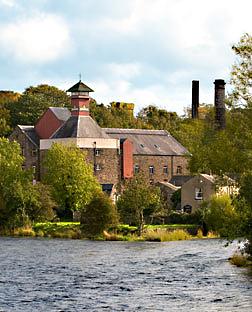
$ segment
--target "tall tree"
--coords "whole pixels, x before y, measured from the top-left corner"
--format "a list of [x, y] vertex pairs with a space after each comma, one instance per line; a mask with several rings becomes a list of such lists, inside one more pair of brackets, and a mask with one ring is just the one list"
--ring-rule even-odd
[[117, 205], [122, 221], [127, 223], [136, 224], [138, 228], [138, 232], [141, 237], [143, 229], [144, 223], [144, 219], [162, 208], [161, 202], [161, 198], [160, 189], [151, 185], [139, 174], [127, 181], [123, 188], [124, 189], [122, 194], [117, 201]]
[[32, 174], [30, 171], [26, 171], [21, 168], [24, 160], [23, 156], [21, 156], [21, 152], [19, 144], [15, 142], [10, 142], [8, 139], [0, 138], [0, 173], [1, 171], [0, 180], [0, 227], [12, 227], [24, 225], [29, 219], [29, 210], [37, 194], [32, 184]]
[[58, 204], [65, 215], [69, 215], [74, 211], [83, 209], [85, 205], [89, 203], [96, 192], [99, 192], [101, 188], [98, 182], [94, 176], [92, 167], [86, 162], [86, 154], [77, 147], [71, 146], [65, 146], [61, 144], [53, 144], [50, 150], [47, 151], [43, 163], [45, 170], [45, 174], [43, 178], [44, 182], [52, 187], [52, 194], [55, 200]]
[[235, 64], [233, 66], [231, 74], [231, 83], [234, 89], [231, 95], [231, 101], [233, 101], [233, 104], [241, 104], [248, 108], [252, 108], [252, 37], [249, 33], [245, 33], [237, 44], [233, 45], [232, 49], [237, 57]]

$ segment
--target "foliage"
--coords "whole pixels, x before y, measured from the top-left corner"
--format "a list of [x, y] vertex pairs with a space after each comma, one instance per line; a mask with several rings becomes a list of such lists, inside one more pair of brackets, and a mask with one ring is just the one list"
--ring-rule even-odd
[[39, 182], [33, 186], [35, 192], [34, 193], [33, 202], [30, 203], [30, 205], [27, 210], [28, 212], [29, 217], [31, 221], [40, 222], [50, 221], [54, 219], [56, 215], [55, 214], [55, 210], [57, 206], [55, 202], [53, 201], [50, 188], [46, 185]]
[[239, 225], [238, 227], [240, 236], [244, 237], [248, 239], [248, 243], [246, 245], [246, 250], [248, 254], [252, 255], [252, 197], [251, 193], [252, 181], [252, 171], [248, 171], [247, 173], [242, 176], [240, 183], [240, 187], [238, 200], [235, 203], [237, 212], [239, 216]]
[[150, 185], [140, 174], [129, 180], [125, 183], [123, 192], [119, 198], [117, 202], [117, 206], [122, 220], [126, 223], [135, 224], [138, 228], [139, 235], [141, 235], [143, 230], [144, 222], [144, 218], [151, 215], [158, 211], [162, 208], [161, 202], [161, 198], [160, 189]]
[[8, 139], [0, 138], [0, 173], [1, 171], [0, 180], [0, 218], [2, 227], [8, 227], [21, 226], [29, 222], [29, 217], [28, 213], [32, 202], [36, 199], [37, 194], [32, 184], [32, 173], [28, 171], [22, 170], [22, 166], [24, 159], [21, 155], [20, 147], [18, 143], [9, 141]]
[[70, 213], [72, 211], [81, 210], [85, 205], [89, 203], [96, 192], [100, 191], [100, 186], [93, 174], [92, 168], [86, 161], [86, 154], [77, 147], [71, 146], [65, 146], [61, 144], [53, 144], [50, 150], [47, 151], [43, 163], [45, 169], [45, 173], [43, 179], [44, 182], [52, 187], [52, 194], [54, 199], [58, 204], [64, 214]]
[[8, 109], [7, 108], [8, 103], [10, 102], [15, 103], [18, 99], [20, 95], [20, 94], [12, 92], [13, 91], [0, 91], [0, 137], [9, 134], [11, 129], [10, 122], [10, 113]]
[[240, 39], [240, 40], [237, 44], [233, 45], [232, 49], [237, 57], [236, 63], [233, 66], [231, 74], [231, 83], [234, 89], [230, 96], [229, 101], [231, 101], [233, 105], [236, 104], [244, 105], [245, 107], [252, 108], [252, 36], [246, 32]]
[[33, 232], [34, 230], [36, 236], [43, 237], [62, 238], [77, 239], [82, 237], [79, 222], [47, 222], [45, 223], [37, 223], [33, 225]]
[[152, 129], [161, 129], [173, 132], [177, 127], [179, 122], [179, 118], [177, 114], [174, 112], [168, 112], [168, 111], [164, 109], [160, 109], [154, 105], [150, 105], [144, 108], [138, 113], [137, 118], [139, 120], [149, 128]]
[[33, 125], [38, 119], [46, 110], [47, 108], [52, 106], [61, 107], [70, 107], [70, 100], [67, 94], [63, 91], [53, 86], [44, 84], [34, 87], [30, 87], [26, 89], [16, 102], [9, 102], [7, 106], [10, 112], [11, 122], [11, 126], [14, 127], [18, 124], [29, 125]]
[[110, 226], [115, 225], [118, 221], [118, 217], [116, 212], [115, 207], [111, 199], [105, 194], [99, 191], [93, 198], [89, 204], [82, 210], [81, 215], [81, 220], [82, 230], [86, 237], [94, 237], [101, 234], [105, 230], [107, 230]]
[[213, 195], [210, 199], [202, 204], [202, 208], [203, 220], [207, 225], [208, 229], [218, 233], [223, 237], [229, 237], [233, 236], [234, 237], [237, 233], [237, 223], [239, 220], [238, 215], [235, 209], [229, 196], [225, 195], [219, 196]]

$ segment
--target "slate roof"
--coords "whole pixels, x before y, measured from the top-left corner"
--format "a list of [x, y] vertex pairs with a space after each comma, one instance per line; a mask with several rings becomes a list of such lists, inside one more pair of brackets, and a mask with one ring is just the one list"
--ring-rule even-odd
[[89, 116], [71, 116], [51, 137], [51, 139], [58, 138], [105, 138], [109, 139], [110, 138], [102, 128], [100, 128], [98, 124]]
[[171, 180], [168, 182], [176, 186], [181, 186], [185, 183], [192, 178], [194, 177], [192, 176], [176, 175], [177, 176], [172, 176]]
[[165, 130], [156, 130], [134, 129], [128, 129], [106, 128], [102, 128], [110, 137], [120, 139], [124, 139], [126, 138], [133, 142], [133, 154], [136, 155], [163, 155], [161, 156], [172, 155], [177, 156], [184, 155], [188, 153], [187, 149], [185, 148], [174, 138]]
[[86, 85], [80, 80], [80, 81], [73, 86], [66, 91], [68, 92], [94, 92], [94, 90], [93, 90]]
[[18, 125], [18, 126], [21, 130], [35, 146], [39, 147], [39, 142], [40, 140], [35, 130], [34, 126]]
[[49, 107], [49, 108], [54, 114], [56, 116], [58, 120], [65, 121], [69, 119], [71, 115], [71, 114], [68, 108], [62, 107]]

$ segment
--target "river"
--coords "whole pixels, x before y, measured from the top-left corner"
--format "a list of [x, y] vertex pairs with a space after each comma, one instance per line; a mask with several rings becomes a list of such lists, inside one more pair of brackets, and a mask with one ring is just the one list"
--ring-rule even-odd
[[219, 240], [203, 240], [168, 242], [164, 243], [136, 242], [106, 242], [74, 240], [21, 238], [1, 238], [0, 239], [0, 312], [41, 311], [45, 312], [62, 311], [199, 311], [225, 311], [230, 312], [237, 311], [252, 311], [252, 281], [246, 270], [232, 266], [227, 260], [236, 248], [236, 243], [225, 247], [223, 242]]

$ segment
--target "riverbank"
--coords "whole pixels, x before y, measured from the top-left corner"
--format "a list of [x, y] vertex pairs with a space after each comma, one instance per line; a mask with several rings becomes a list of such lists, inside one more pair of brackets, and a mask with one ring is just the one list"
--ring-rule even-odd
[[[108, 231], [104, 231], [103, 233], [104, 234], [91, 239], [99, 240], [120, 241], [145, 241], [158, 242], [171, 241], [186, 240], [208, 238], [217, 238], [218, 236], [210, 232], [207, 237], [203, 236], [201, 229], [197, 225], [189, 224], [178, 224], [156, 225], [146, 225], [144, 229], [143, 235], [139, 237], [137, 234], [137, 227], [121, 224], [114, 228], [112, 228]], [[87, 237], [83, 236], [79, 222], [49, 222], [45, 223], [37, 223], [31, 226], [13, 229], [12, 231], [5, 231], [0, 234], [4, 236], [27, 237], [42, 237], [53, 238], [76, 239], [88, 239]]]

